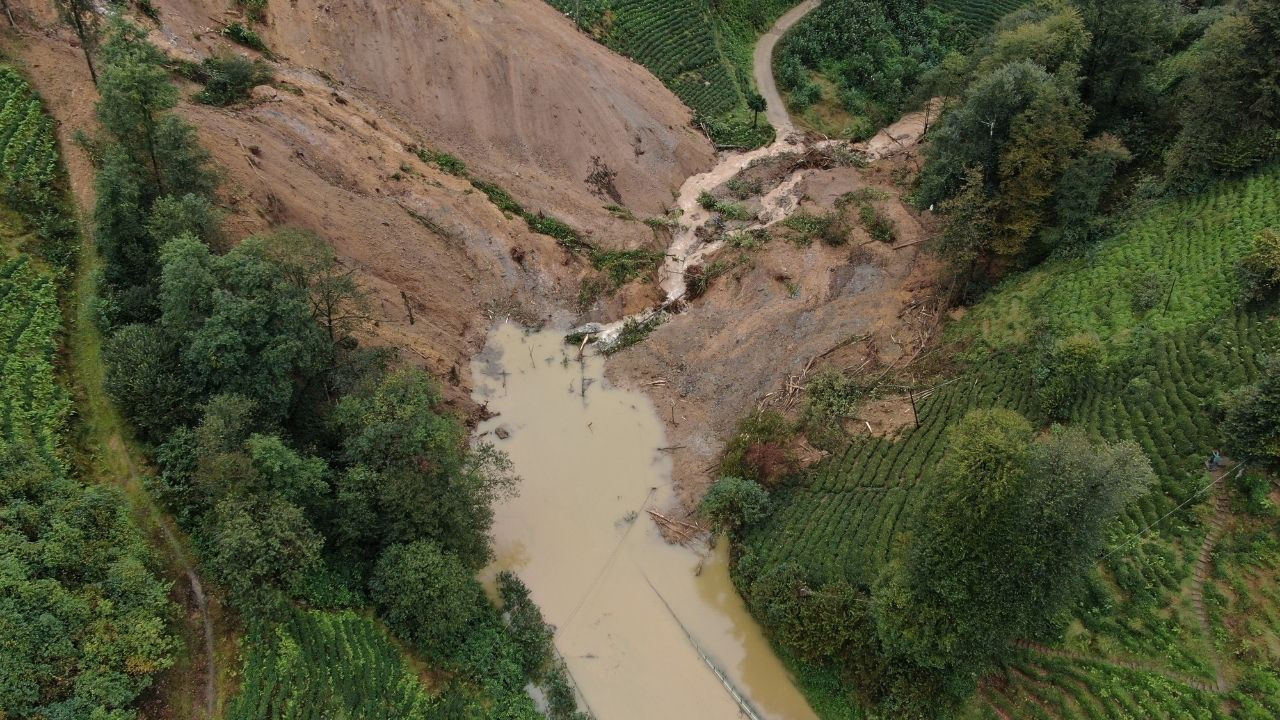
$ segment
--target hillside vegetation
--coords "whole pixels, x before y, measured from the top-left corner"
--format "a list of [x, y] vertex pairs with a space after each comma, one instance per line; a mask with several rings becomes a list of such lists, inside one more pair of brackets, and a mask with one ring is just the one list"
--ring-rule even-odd
[[[501, 578], [502, 609], [488, 600], [474, 574], [490, 560], [491, 503], [514, 483], [506, 457], [485, 446], [471, 447], [463, 423], [444, 405], [435, 380], [418, 369], [393, 369], [388, 351], [365, 348], [355, 338], [370, 315], [363, 291], [327, 245], [310, 233], [283, 227], [245, 239], [227, 237], [218, 203], [219, 175], [191, 125], [174, 112], [180, 92], [170, 76], [172, 64], [136, 25], [115, 17], [95, 39], [99, 126], [81, 140], [96, 169], [92, 233], [103, 262], [94, 305], [104, 336], [105, 385], [157, 467], [142, 483], [189, 537], [202, 573], [242, 627], [240, 694], [225, 706], [236, 717], [575, 718], [578, 705], [540, 614], [515, 576]], [[0, 685], [22, 695], [0, 703], [18, 717], [90, 717], [90, 709], [119, 710], [128, 718], [136, 696], [174, 659], [166, 588], [146, 573], [144, 544], [127, 523], [126, 507], [107, 491], [59, 490], [86, 493], [85, 508], [45, 501], [27, 486], [43, 476], [7, 472], [2, 531], [45, 541], [29, 503], [41, 498], [52, 513], [80, 512], [96, 525], [54, 514], [48, 547], [6, 543], [49, 566], [34, 565], [14, 582], [43, 582], [43, 593], [23, 589], [24, 604], [0, 603], [6, 626], [30, 628], [14, 640], [17, 671]], [[58, 313], [49, 278], [28, 281], [30, 262], [17, 259], [5, 271], [35, 298], [11, 291], [10, 349], [19, 348], [6, 419], [37, 440], [29, 453], [55, 459], [49, 441], [68, 405], [35, 370], [50, 369]], [[59, 627], [49, 594], [65, 568], [83, 567], [68, 579], [70, 614]], [[551, 707], [540, 712], [525, 687], [542, 687]], [[51, 123], [43, 120], [35, 147], [52, 148]], [[62, 701], [61, 716], [34, 712]], [[52, 646], [42, 642], [59, 631], [70, 638]], [[42, 197], [41, 207], [63, 208], [58, 198]], [[47, 623], [23, 619], [43, 609]], [[415, 668], [430, 666], [431, 684]]]
[[[781, 418], [744, 424], [743, 454], [726, 457], [726, 473], [753, 475], [770, 489], [766, 511], [739, 525], [735, 581], [781, 651], [791, 658], [821, 715], [844, 717], [1273, 717], [1280, 709], [1273, 581], [1280, 556], [1274, 493], [1266, 472], [1272, 471], [1280, 323], [1276, 319], [1275, 228], [1280, 225], [1280, 168], [1276, 164], [1274, 99], [1245, 79], [1277, 76], [1275, 57], [1258, 64], [1256, 47], [1277, 47], [1278, 17], [1269, 3], [1247, 2], [1233, 12], [1179, 15], [1156, 1], [1116, 4], [1033, 2], [1000, 20], [968, 55], [947, 60], [932, 81], [952, 90], [915, 187], [918, 203], [937, 206], [947, 224], [935, 247], [950, 266], [957, 294], [977, 300], [917, 366], [893, 374], [914, 388], [919, 421], [888, 437], [848, 437], [828, 458], [789, 481], [763, 475], [752, 461], [787, 431]], [[810, 386], [814, 403], [828, 402], [833, 388], [854, 388], [836, 418], [810, 412], [804, 422], [857, 417], [859, 378]], [[1206, 460], [1220, 447], [1237, 463], [1208, 468]], [[1165, 100], [1152, 91], [1175, 75], [1178, 93]], [[1233, 121], [1212, 105], [1251, 108]], [[1235, 140], [1240, 132], [1255, 139], [1247, 149]]]
[[0, 211], [0, 433], [0, 588], [0, 714], [12, 717], [133, 717], [137, 701], [174, 662], [176, 642], [168, 626], [173, 615], [166, 584], [157, 577], [154, 560], [122, 494], [113, 488], [86, 483], [73, 463], [68, 440], [72, 404], [58, 374], [58, 354], [63, 332], [59, 292], [73, 268], [65, 264], [76, 233], [62, 197], [65, 187], [49, 117], [23, 77], [10, 67], [0, 67], [0, 189], [3, 199]]
[[751, 57], [755, 37], [788, 8], [796, 4], [796, 0], [603, 0], [547, 0], [574, 20], [586, 31], [607, 46], [645, 66], [689, 106], [717, 143], [753, 147], [765, 144], [772, 138], [772, 128], [756, 126], [746, 103], [753, 93]]

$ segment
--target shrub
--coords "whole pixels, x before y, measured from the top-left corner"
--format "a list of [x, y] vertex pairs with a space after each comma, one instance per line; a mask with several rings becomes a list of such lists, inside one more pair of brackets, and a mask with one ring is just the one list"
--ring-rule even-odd
[[1280, 232], [1269, 228], [1261, 231], [1254, 240], [1251, 251], [1238, 262], [1237, 273], [1243, 295], [1247, 301], [1260, 301], [1273, 297], [1280, 286]]
[[864, 228], [872, 238], [880, 242], [892, 244], [896, 242], [897, 236], [896, 225], [894, 221], [877, 208], [869, 204], [863, 204], [859, 210], [859, 218]]
[[1082, 333], [1064, 339], [1056, 343], [1048, 355], [1032, 372], [1037, 385], [1036, 394], [1041, 410], [1052, 419], [1065, 419], [1072, 403], [1100, 376], [1104, 361], [1105, 350], [1097, 335]]
[[766, 514], [768, 503], [768, 493], [755, 481], [734, 477], [723, 477], [716, 481], [704, 497], [700, 505], [700, 513], [709, 520], [716, 531], [731, 534], [735, 534], [762, 519]]
[[486, 602], [472, 572], [453, 554], [444, 552], [431, 541], [422, 540], [406, 545], [394, 545], [387, 548], [378, 561], [370, 582], [370, 595], [394, 631], [412, 641], [431, 658], [446, 660], [460, 658], [472, 626], [480, 621]]
[[698, 195], [698, 204], [706, 210], [713, 210], [717, 207], [719, 200], [709, 192], [704, 190]]
[[424, 162], [435, 165], [441, 170], [449, 174], [462, 177], [467, 176], [467, 169], [465, 164], [462, 160], [451, 154], [432, 150], [425, 148], [419, 148], [415, 154]]
[[832, 246], [839, 246], [846, 243], [848, 230], [838, 213], [834, 212], [816, 214], [802, 210], [793, 214], [783, 221], [783, 226], [797, 233], [792, 238], [795, 243], [802, 246], [806, 246], [816, 239], [821, 240], [825, 244]]
[[665, 256], [662, 252], [638, 249], [622, 251], [597, 251], [592, 253], [591, 262], [596, 269], [604, 271], [615, 288], [621, 287], [632, 280], [656, 269]]
[[264, 53], [268, 53], [269, 51], [265, 43], [259, 35], [253, 30], [247, 26], [239, 22], [232, 22], [223, 29], [222, 34], [229, 39], [236, 43], [248, 48]]
[[1272, 468], [1280, 467], [1280, 355], [1274, 355], [1264, 359], [1262, 376], [1256, 383], [1238, 388], [1228, 393], [1223, 402], [1225, 434], [1229, 441], [1229, 447], [1234, 454], [1244, 459], [1258, 462]]
[[767, 488], [775, 486], [785, 478], [799, 472], [800, 464], [791, 446], [796, 431], [794, 425], [779, 413], [772, 411], [761, 411], [749, 415], [741, 421], [734, 436], [728, 442], [721, 465], [721, 471], [725, 476], [738, 477], [756, 481]]
[[471, 185], [485, 194], [494, 205], [504, 212], [523, 215], [524, 211], [522, 206], [506, 191], [496, 184], [472, 178]]
[[205, 104], [219, 106], [226, 106], [245, 100], [254, 86], [270, 82], [271, 73], [261, 61], [253, 61], [244, 57], [231, 54], [206, 58], [201, 65], [201, 74], [204, 79], [205, 88], [195, 96], [196, 101]]

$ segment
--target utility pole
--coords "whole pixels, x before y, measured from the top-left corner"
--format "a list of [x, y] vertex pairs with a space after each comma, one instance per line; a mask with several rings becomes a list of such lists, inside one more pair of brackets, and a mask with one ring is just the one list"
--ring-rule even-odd
[[911, 406], [913, 413], [914, 425], [917, 430], [920, 426], [917, 408], [914, 398], [914, 389], [908, 389]]

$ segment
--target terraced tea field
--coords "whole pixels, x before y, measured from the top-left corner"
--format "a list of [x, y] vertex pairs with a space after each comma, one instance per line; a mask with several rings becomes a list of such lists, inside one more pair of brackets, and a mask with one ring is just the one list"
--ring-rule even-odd
[[410, 720], [426, 718], [432, 700], [426, 688], [381, 627], [367, 618], [348, 612], [299, 611], [261, 642], [254, 642], [246, 662], [241, 690], [226, 713], [229, 720], [295, 720], [333, 718], [362, 718], [366, 720]]
[[[1261, 355], [1280, 350], [1280, 326], [1272, 308], [1240, 310], [1236, 303], [1234, 265], [1261, 228], [1280, 226], [1280, 167], [1222, 185], [1200, 196], [1154, 205], [1084, 259], [1054, 261], [1014, 278], [972, 309], [948, 334], [966, 361], [959, 375], [939, 380], [920, 405], [920, 429], [905, 428], [897, 438], [863, 438], [811, 469], [801, 485], [778, 492], [775, 514], [748, 537], [745, 549], [772, 564], [792, 561], [820, 576], [842, 576], [868, 585], [900, 546], [928, 498], [933, 468], [945, 449], [945, 429], [972, 408], [1009, 407], [1046, 423], [1033, 394], [1034, 338], [1046, 332], [1055, 337], [1091, 332], [1103, 340], [1108, 358], [1104, 375], [1067, 410], [1067, 421], [1109, 440], [1134, 440], [1151, 460], [1160, 486], [1126, 510], [1110, 536], [1112, 548], [1092, 580], [1092, 589], [1068, 632], [1067, 647], [1102, 664], [1097, 668], [1065, 659], [1030, 658], [1004, 689], [983, 696], [1007, 717], [1219, 717], [1217, 706], [1188, 683], [1214, 685], [1216, 663], [1231, 632], [1207, 632], [1196, 606], [1194, 568], [1216, 508], [1203, 460], [1222, 440], [1210, 410], [1219, 392], [1256, 379]], [[1230, 593], [1205, 587], [1206, 604], [1212, 606], [1220, 591], [1222, 613], [1275, 604], [1257, 573], [1274, 576], [1275, 540], [1265, 550], [1219, 563], [1218, 575], [1233, 582]], [[1104, 684], [1142, 688], [1115, 674], [1144, 672], [1157, 678], [1148, 698], [1094, 691], [1079, 699], [1080, 687]], [[1249, 665], [1228, 659], [1227, 678], [1240, 677]], [[1150, 670], [1123, 669], [1125, 662]], [[1280, 660], [1280, 641], [1272, 654]]]
[[61, 322], [56, 285], [51, 274], [38, 268], [29, 256], [21, 255], [0, 267], [0, 412], [0, 459], [17, 462], [19, 458], [40, 458], [55, 476], [61, 476], [66, 469], [59, 453], [60, 437], [69, 404], [64, 391], [57, 385], [54, 368], [56, 341]]
[[752, 5], [753, 11], [748, 14], [742, 2], [717, 3], [715, 7], [702, 0], [546, 0], [553, 6], [578, 21], [583, 28], [607, 46], [645, 66], [697, 114], [707, 119], [750, 124], [751, 115], [746, 109], [746, 98], [752, 87], [750, 77], [750, 49], [755, 33], [799, 0], [770, 0]]
[[1026, 4], [1029, 0], [935, 0], [934, 7], [952, 17], [965, 33], [973, 37], [980, 36], [990, 29], [1001, 17]]

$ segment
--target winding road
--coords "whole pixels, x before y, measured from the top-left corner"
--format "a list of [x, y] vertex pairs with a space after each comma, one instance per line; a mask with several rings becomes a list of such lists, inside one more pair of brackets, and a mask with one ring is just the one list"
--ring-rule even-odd
[[753, 58], [753, 70], [759, 93], [765, 98], [767, 104], [766, 113], [767, 120], [773, 125], [780, 139], [793, 132], [795, 128], [777, 86], [772, 70], [773, 53], [777, 43], [785, 33], [806, 15], [821, 4], [821, 0], [805, 0], [780, 17], [773, 26], [761, 36], [755, 48]]

